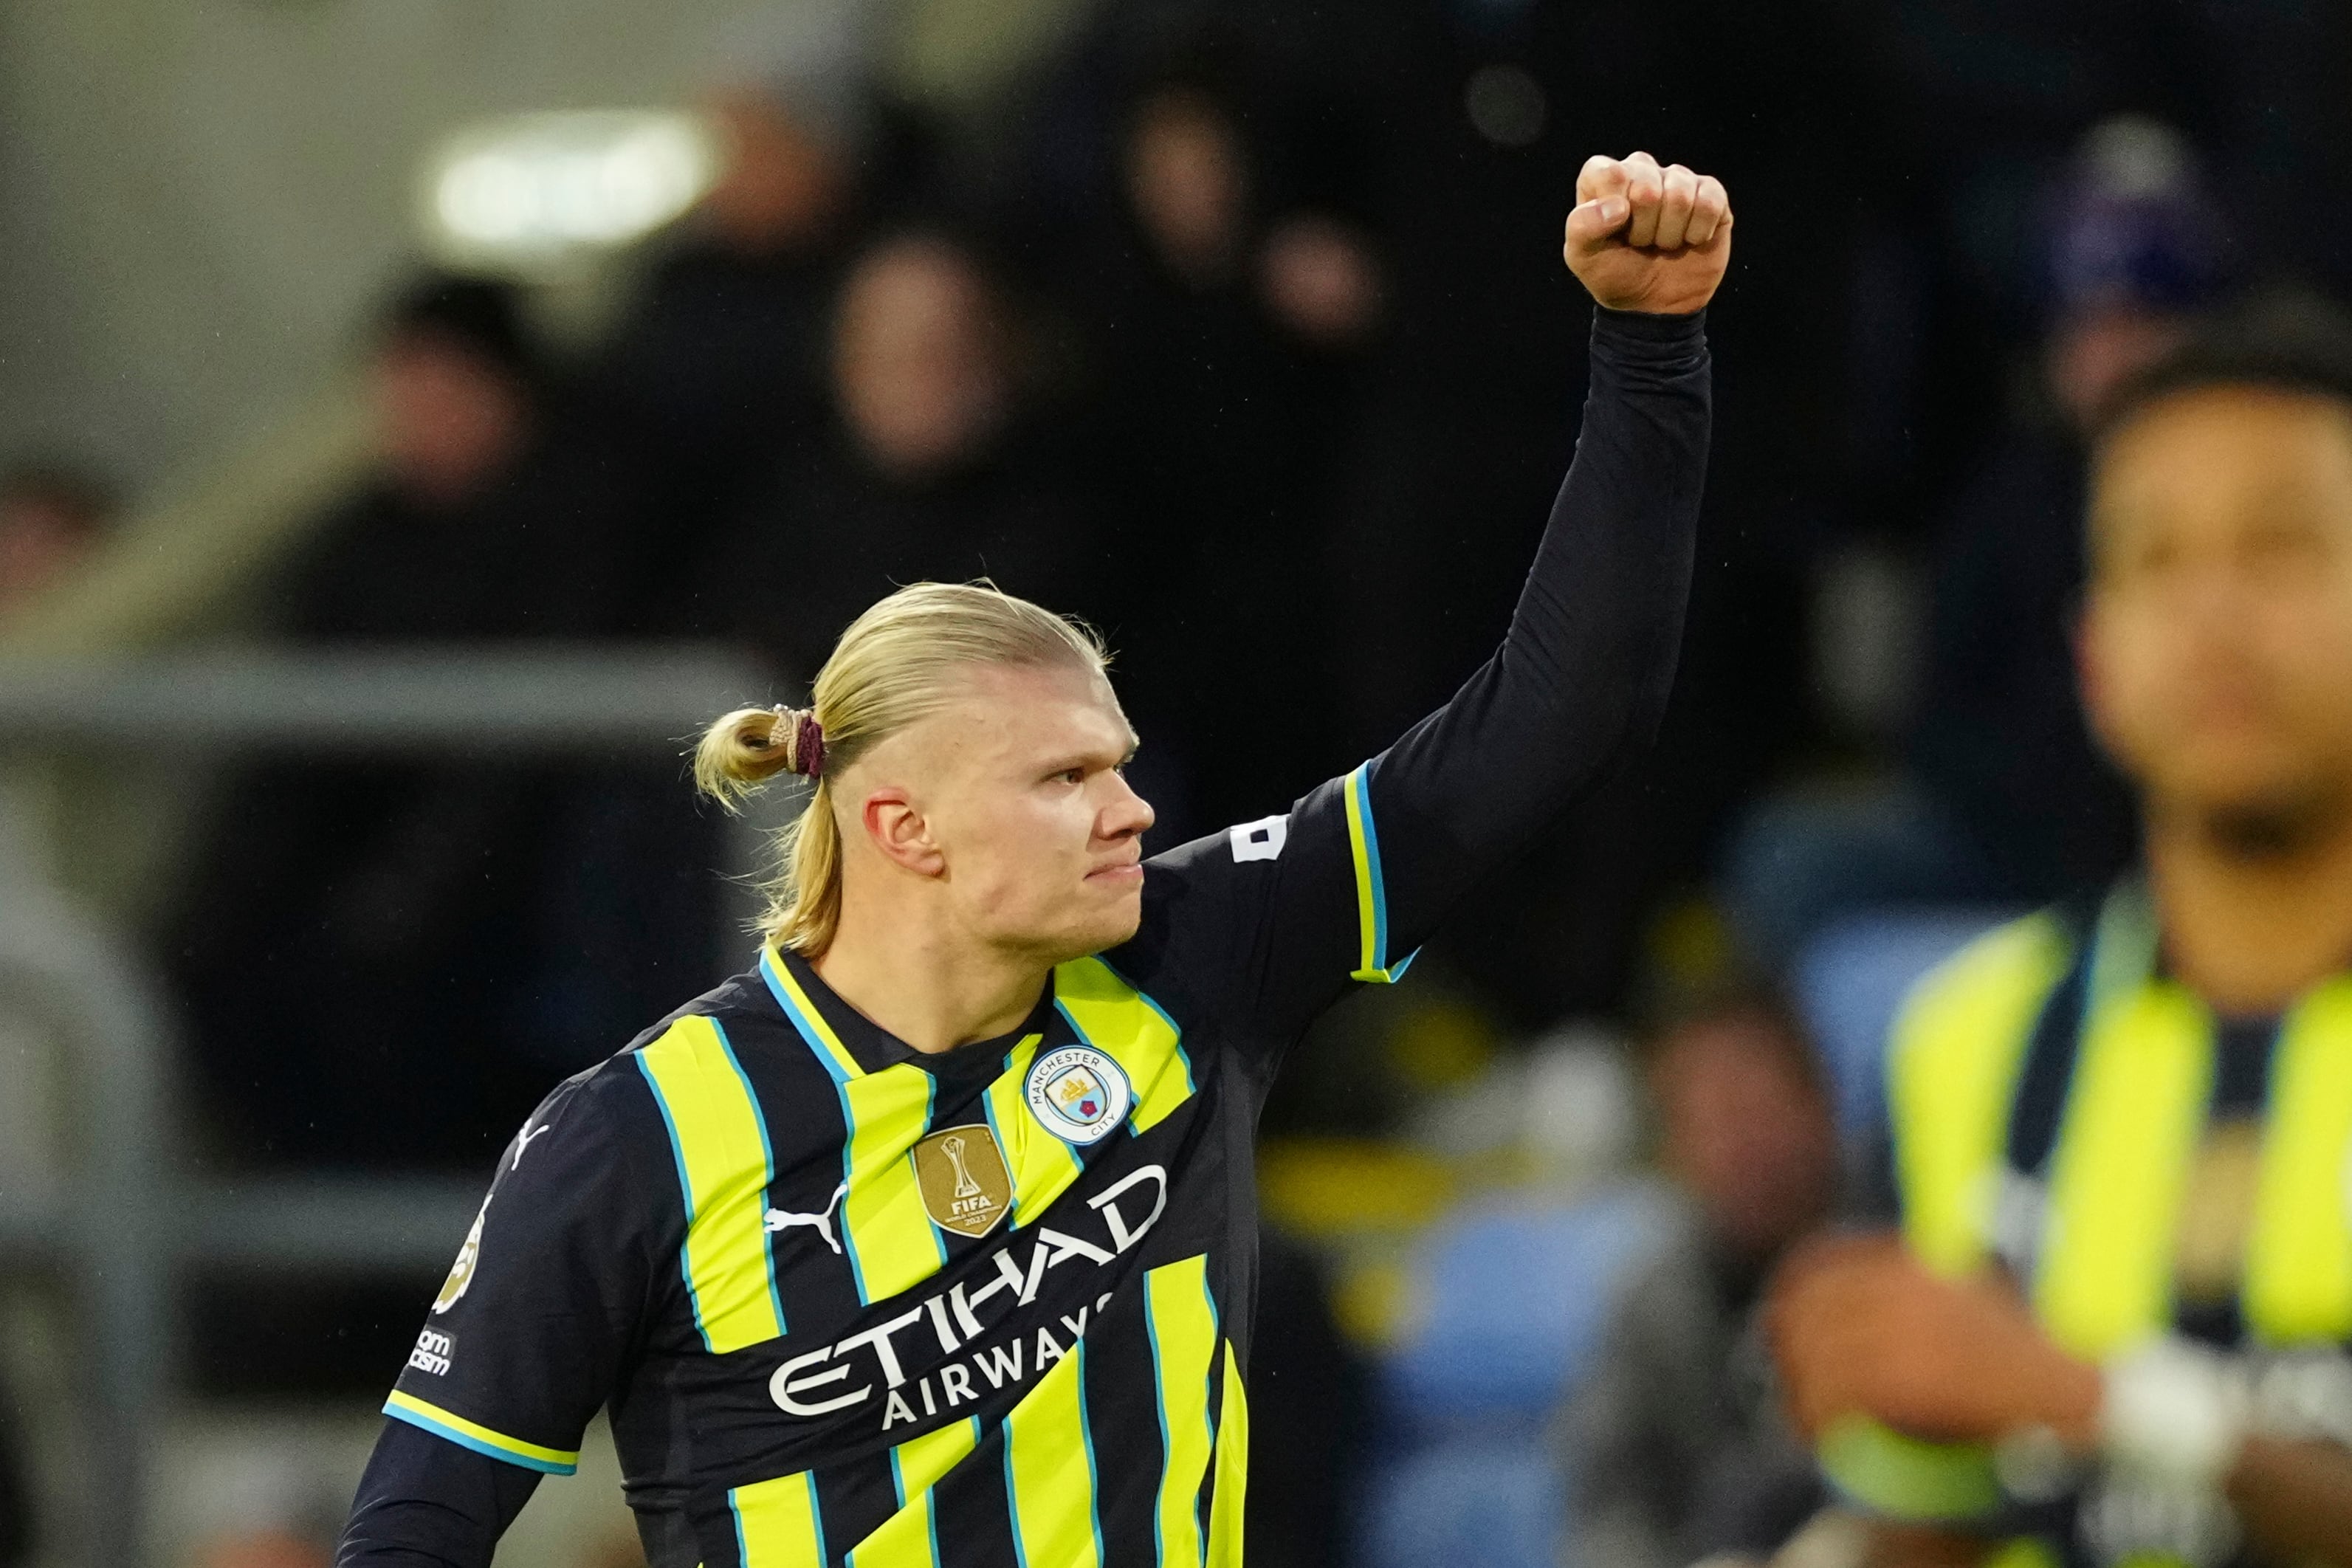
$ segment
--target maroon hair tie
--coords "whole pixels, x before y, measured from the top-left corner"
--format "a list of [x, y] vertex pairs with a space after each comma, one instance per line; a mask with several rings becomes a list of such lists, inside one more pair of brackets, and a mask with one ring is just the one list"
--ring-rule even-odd
[[813, 710], [803, 710], [798, 714], [792, 772], [814, 779], [823, 775], [825, 755], [824, 731]]

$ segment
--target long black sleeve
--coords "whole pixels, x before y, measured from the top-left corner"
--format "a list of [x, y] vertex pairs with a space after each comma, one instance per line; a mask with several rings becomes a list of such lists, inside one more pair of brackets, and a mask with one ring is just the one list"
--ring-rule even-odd
[[1703, 320], [1601, 311], [1593, 323], [1588, 400], [1578, 447], [1502, 647], [1448, 701], [1377, 758], [1310, 793], [1287, 812], [1181, 847], [1151, 860], [1141, 931], [1109, 957], [1137, 985], [1163, 990], [1235, 1026], [1234, 1041], [1269, 1064], [1351, 981], [1393, 981], [1451, 905], [1653, 737], [1672, 688], [1691, 574], [1710, 428], [1709, 374]]
[[1592, 327], [1589, 391], [1577, 449], [1501, 647], [1444, 706], [1413, 728], [1371, 766], [1368, 782], [1383, 857], [1391, 955], [1411, 952], [1455, 900], [1654, 736], [1671, 691], [1685, 617], [1710, 431], [1710, 388], [1703, 316], [1640, 316], [1601, 310]]
[[399, 1421], [388, 1421], [360, 1482], [352, 1514], [335, 1558], [336, 1568], [490, 1568], [497, 1542], [533, 1493], [541, 1474], [473, 1451]]

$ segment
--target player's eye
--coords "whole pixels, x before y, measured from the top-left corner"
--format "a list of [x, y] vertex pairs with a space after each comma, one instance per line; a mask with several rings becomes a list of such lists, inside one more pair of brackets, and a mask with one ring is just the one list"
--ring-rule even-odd
[[1085, 771], [1082, 766], [1074, 766], [1061, 771], [1054, 775], [1054, 781], [1076, 785], [1084, 784]]

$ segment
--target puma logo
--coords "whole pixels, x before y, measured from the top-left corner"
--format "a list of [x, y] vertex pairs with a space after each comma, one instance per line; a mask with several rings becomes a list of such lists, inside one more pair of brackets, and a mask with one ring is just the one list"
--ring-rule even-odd
[[536, 1128], [527, 1127], [519, 1134], [509, 1167], [510, 1171], [519, 1168], [520, 1162], [532, 1141], [551, 1130], [551, 1124], [541, 1124]]
[[792, 1226], [803, 1226], [814, 1227], [835, 1255], [841, 1255], [842, 1248], [835, 1234], [833, 1224], [834, 1215], [845, 1194], [848, 1184], [845, 1179], [835, 1190], [825, 1210], [813, 1214], [794, 1213], [770, 1207], [764, 1215], [764, 1231], [770, 1234], [779, 1233]]

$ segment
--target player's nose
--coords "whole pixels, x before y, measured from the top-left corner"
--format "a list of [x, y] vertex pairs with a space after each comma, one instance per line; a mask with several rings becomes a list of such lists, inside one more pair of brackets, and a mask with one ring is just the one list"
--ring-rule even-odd
[[1139, 837], [1151, 826], [1157, 818], [1153, 808], [1132, 787], [1121, 774], [1110, 773], [1112, 795], [1098, 816], [1098, 834], [1108, 840], [1120, 840]]

